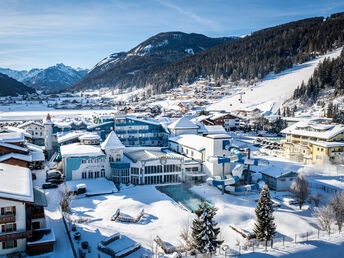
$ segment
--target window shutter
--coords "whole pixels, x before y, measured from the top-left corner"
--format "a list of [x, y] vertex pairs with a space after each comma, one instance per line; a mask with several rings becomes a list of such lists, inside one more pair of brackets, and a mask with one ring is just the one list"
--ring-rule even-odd
[[16, 231], [16, 223], [14, 223], [13, 226], [13, 231]]
[[6, 229], [4, 223], [2, 226], [2, 232], [6, 232]]
[[17, 240], [14, 240], [14, 247], [17, 247]]
[[5, 212], [3, 206], [1, 209], [1, 215], [4, 215]]
[[16, 206], [13, 206], [12, 209], [12, 211], [15, 215], [16, 213]]

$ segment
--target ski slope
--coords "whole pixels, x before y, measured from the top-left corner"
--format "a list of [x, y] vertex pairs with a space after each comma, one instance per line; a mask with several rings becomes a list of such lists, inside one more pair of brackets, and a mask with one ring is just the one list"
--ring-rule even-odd
[[294, 91], [303, 81], [306, 83], [313, 73], [319, 62], [323, 61], [326, 57], [335, 58], [339, 56], [342, 48], [339, 48], [329, 53], [302, 64], [296, 65], [292, 68], [278, 74], [270, 74], [254, 86], [242, 87], [237, 87], [233, 88], [232, 95], [223, 98], [207, 107], [207, 110], [224, 110], [228, 112], [239, 110], [253, 110], [256, 108], [260, 109], [266, 115], [274, 114], [282, 105], [284, 102], [292, 96]]

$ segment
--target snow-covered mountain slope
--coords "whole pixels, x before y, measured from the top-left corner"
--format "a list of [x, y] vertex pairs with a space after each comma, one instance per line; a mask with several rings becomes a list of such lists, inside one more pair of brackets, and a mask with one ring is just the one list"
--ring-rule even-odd
[[23, 70], [17, 71], [19, 70], [14, 70], [7, 68], [0, 68], [0, 73], [5, 74], [10, 77], [16, 80], [21, 82], [28, 78], [29, 78], [36, 75], [38, 73], [44, 69], [41, 69], [35, 68], [28, 71], [27, 70]]
[[238, 37], [230, 37], [210, 38], [200, 34], [192, 33], [189, 34], [181, 32], [164, 32], [151, 37], [127, 52], [114, 53], [97, 63], [81, 81], [71, 88], [73, 90], [81, 90], [91, 88], [113, 87], [120, 84], [123, 79], [130, 77], [139, 71], [157, 68], [173, 62], [182, 58], [188, 55], [193, 55], [205, 49], [209, 48], [236, 40]]
[[339, 48], [329, 53], [321, 56], [308, 62], [302, 64], [296, 65], [292, 68], [284, 71], [278, 74], [271, 74], [267, 76], [260, 82], [248, 87], [233, 87], [232, 94], [229, 96], [223, 98], [207, 107], [207, 110], [223, 110], [227, 111], [244, 110], [253, 110], [257, 108], [264, 112], [266, 115], [275, 114], [282, 104], [292, 96], [294, 91], [303, 81], [307, 82], [312, 75], [319, 62], [323, 61], [326, 58], [335, 58], [339, 56], [342, 48]]
[[49, 92], [55, 92], [66, 88], [72, 85], [81, 79], [89, 70], [79, 68], [75, 69], [69, 66], [65, 66], [64, 64], [57, 64], [54, 66], [52, 66], [45, 69], [41, 69], [35, 68], [28, 71], [22, 70], [23, 71], [18, 71], [7, 68], [0, 68], [0, 72], [23, 83], [28, 86], [36, 89], [43, 90]]

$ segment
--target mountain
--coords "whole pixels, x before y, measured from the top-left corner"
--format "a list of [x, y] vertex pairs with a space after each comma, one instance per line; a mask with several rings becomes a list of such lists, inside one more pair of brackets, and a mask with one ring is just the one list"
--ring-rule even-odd
[[0, 68], [0, 72], [9, 76], [21, 82], [30, 87], [48, 92], [56, 92], [64, 89], [74, 84], [82, 78], [89, 70], [79, 68], [75, 69], [69, 66], [65, 66], [64, 64], [57, 64], [54, 66], [52, 66], [45, 69], [41, 69], [35, 68], [28, 71], [23, 70], [21, 71], [12, 70], [7, 68]]
[[181, 32], [166, 32], [164, 33], [160, 33], [148, 39], [129, 51], [112, 54], [98, 63], [84, 78], [71, 88], [73, 90], [88, 88], [96, 88], [114, 86], [126, 78], [131, 77], [138, 72], [163, 66], [180, 59], [183, 57], [193, 55], [205, 49], [230, 42], [237, 39], [236, 37], [232, 37], [210, 38], [200, 34], [193, 33], [189, 34]]
[[[201, 77], [214, 78], [219, 85], [225, 80], [237, 81], [241, 79], [249, 81], [256, 81], [262, 79], [270, 73], [280, 73], [296, 64], [303, 63], [334, 48], [341, 46], [344, 42], [344, 12], [325, 17], [317, 17], [300, 20], [257, 31], [250, 35], [231, 42], [215, 46], [198, 52], [193, 55], [187, 55], [171, 63], [157, 67], [137, 71], [130, 70], [131, 74], [119, 78], [114, 75], [117, 71], [109, 71], [87, 81], [88, 75], [71, 89], [81, 90], [93, 86], [114, 86], [120, 88], [138, 88], [151, 87], [154, 94], [164, 92], [185, 83], [191, 83]], [[145, 53], [143, 48], [136, 48], [130, 52], [134, 54], [136, 49], [140, 53]]]
[[36, 91], [35, 90], [31, 88], [26, 86], [22, 83], [4, 74], [0, 73], [0, 96], [11, 96], [24, 95], [29, 93], [33, 93]]

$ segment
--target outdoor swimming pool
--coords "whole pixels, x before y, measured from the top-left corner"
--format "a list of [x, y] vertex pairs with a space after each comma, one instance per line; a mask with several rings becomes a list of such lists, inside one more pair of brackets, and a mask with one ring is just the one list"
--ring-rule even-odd
[[[188, 188], [188, 187], [183, 184], [179, 184], [177, 185], [173, 185], [161, 186], [157, 187], [158, 190], [166, 194], [176, 201], [176, 202], [180, 203], [188, 209], [193, 212], [194, 210], [198, 209], [200, 204], [204, 202], [204, 199], [202, 198], [198, 195], [192, 192]], [[211, 205], [208, 201], [207, 203], [206, 201], [207, 205]]]

